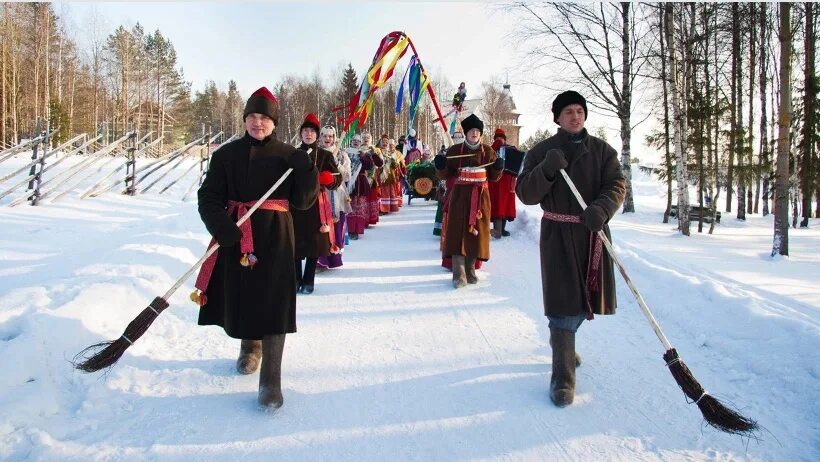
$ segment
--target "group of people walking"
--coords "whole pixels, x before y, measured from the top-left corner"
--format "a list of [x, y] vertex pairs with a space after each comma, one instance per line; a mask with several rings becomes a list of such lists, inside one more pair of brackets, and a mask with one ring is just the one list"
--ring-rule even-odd
[[[340, 149], [334, 127], [321, 125], [316, 115], [308, 114], [299, 129], [301, 145], [297, 148], [277, 140], [279, 102], [264, 86], [250, 96], [243, 112], [247, 134], [215, 151], [199, 194], [199, 214], [220, 250], [213, 265], [204, 266], [196, 285], [201, 292], [199, 325], [220, 325], [230, 337], [241, 339], [237, 370], [244, 374], [254, 373], [261, 365], [258, 400], [263, 409], [274, 410], [282, 406], [281, 367], [285, 336], [296, 331], [296, 294], [313, 294], [316, 268], [340, 268], [344, 244], [360, 239], [382, 214], [398, 212], [403, 205], [402, 179], [407, 173], [404, 153], [416, 146], [415, 133], [397, 143], [384, 134], [375, 145], [370, 134], [354, 135], [349, 146]], [[457, 289], [479, 281], [475, 270], [490, 258], [490, 240], [510, 236], [505, 224], [516, 218], [515, 195], [525, 204], [539, 204], [543, 210], [540, 244], [543, 304], [549, 323], [553, 358], [550, 397], [557, 406], [568, 406], [574, 398], [575, 368], [581, 361], [575, 350], [575, 333], [583, 321], [597, 314], [613, 314], [616, 306], [613, 267], [609, 258], [602, 258], [597, 232], [604, 231], [625, 197], [624, 181], [614, 148], [585, 131], [586, 102], [580, 94], [570, 91], [559, 94], [551, 107], [559, 133], [537, 144], [525, 155], [506, 143], [506, 132], [496, 128], [491, 145], [483, 141], [484, 123], [474, 113], [461, 121], [463, 139], [435, 156], [433, 164], [446, 189], [439, 203], [441, 220], [440, 245], [443, 265], [452, 267], [452, 286]], [[241, 227], [234, 224], [278, 181], [282, 182]], [[566, 172], [590, 206], [583, 210], [560, 173]]]

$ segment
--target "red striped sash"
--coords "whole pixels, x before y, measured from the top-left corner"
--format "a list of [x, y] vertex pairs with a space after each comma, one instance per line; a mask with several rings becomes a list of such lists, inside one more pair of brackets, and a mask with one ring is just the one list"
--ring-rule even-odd
[[[590, 234], [590, 249], [588, 257], [588, 268], [586, 278], [586, 299], [588, 312], [587, 319], [592, 320], [594, 316], [591, 301], [593, 292], [600, 292], [600, 271], [603, 249], [603, 242], [596, 231]], [[543, 218], [553, 221], [567, 223], [581, 223], [580, 216], [560, 214], [544, 211]]]

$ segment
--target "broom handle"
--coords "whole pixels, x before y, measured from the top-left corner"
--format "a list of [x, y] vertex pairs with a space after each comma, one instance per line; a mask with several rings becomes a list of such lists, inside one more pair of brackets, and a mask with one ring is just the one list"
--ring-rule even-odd
[[[211, 247], [210, 247], [202, 257], [166, 292], [163, 298], [167, 301], [174, 292], [201, 266], [211, 255], [217, 251], [220, 246], [217, 242]], [[284, 181], [294, 169], [289, 168], [271, 188], [235, 223], [237, 227], [249, 219], [252, 213], [257, 210]], [[312, 149], [307, 152], [310, 153]]]
[[[611, 243], [602, 230], [597, 232], [607, 250], [636, 299], [644, 315], [651, 325], [658, 338], [667, 351], [673, 348], [671, 344], [661, 329], [657, 321], [651, 312], [647, 304], [627, 273]], [[583, 209], [587, 209], [587, 205], [571, 179], [564, 169], [559, 170], [576, 198]]]

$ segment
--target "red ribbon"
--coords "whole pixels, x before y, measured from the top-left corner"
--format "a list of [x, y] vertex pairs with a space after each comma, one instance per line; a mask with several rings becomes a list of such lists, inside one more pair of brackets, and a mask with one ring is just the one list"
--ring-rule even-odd
[[[196, 280], [195, 287], [204, 293], [207, 288], [213, 272], [217, 259], [219, 251], [218, 250], [203, 262]], [[243, 223], [239, 227], [242, 232], [242, 236], [240, 242], [240, 249], [241, 253], [252, 253], [254, 249], [252, 228], [250, 218]], [[257, 201], [242, 202], [234, 201], [228, 201], [226, 212], [231, 217], [236, 210], [237, 214], [237, 220], [241, 219]], [[259, 209], [272, 211], [283, 212], [289, 211], [289, 202], [285, 199], [274, 199], [262, 202]], [[208, 246], [209, 250], [217, 241], [212, 238]]]
[[482, 190], [488, 187], [486, 181], [483, 182], [467, 181], [456, 179], [455, 184], [458, 185], [466, 185], [471, 186], [471, 188], [469, 222], [468, 230], [474, 235], [478, 235], [478, 231], [476, 227], [477, 220], [482, 218], [480, 207], [480, 199]]
[[318, 205], [321, 225], [320, 228], [320, 232], [324, 233], [328, 233], [330, 244], [330, 251], [334, 254], [338, 254], [340, 249], [339, 248], [335, 241], [335, 233], [333, 227], [334, 226], [331, 207], [327, 189], [322, 186], [318, 199], [319, 203]]
[[[592, 320], [594, 316], [592, 307], [591, 298], [593, 292], [600, 292], [600, 271], [603, 249], [603, 242], [597, 232], [590, 232], [590, 249], [588, 257], [588, 269], [586, 277], [586, 299], [588, 311], [587, 319]], [[581, 223], [580, 216], [560, 214], [544, 211], [543, 217], [552, 221], [567, 223]]]

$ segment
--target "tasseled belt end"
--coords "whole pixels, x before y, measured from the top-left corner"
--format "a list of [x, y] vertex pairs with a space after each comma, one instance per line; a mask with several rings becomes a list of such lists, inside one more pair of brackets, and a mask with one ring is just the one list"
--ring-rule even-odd
[[199, 306], [201, 307], [207, 304], [207, 297], [204, 292], [197, 289], [190, 293], [190, 299]]
[[244, 253], [240, 259], [240, 265], [244, 267], [249, 267], [252, 269], [253, 267], [258, 261], [257, 257], [252, 253]]

